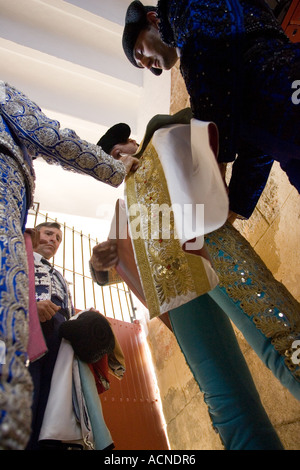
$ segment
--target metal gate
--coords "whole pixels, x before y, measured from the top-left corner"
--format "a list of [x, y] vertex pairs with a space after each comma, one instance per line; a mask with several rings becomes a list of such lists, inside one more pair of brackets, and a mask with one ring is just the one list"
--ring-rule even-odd
[[89, 265], [89, 260], [91, 256], [93, 246], [99, 243], [97, 239], [76, 230], [72, 227], [67, 226], [65, 222], [57, 219], [53, 219], [46, 214], [39, 212], [39, 204], [35, 203], [29, 212], [27, 220], [27, 227], [34, 227], [39, 224], [46, 221], [60, 223], [63, 236], [62, 243], [57, 253], [53, 259], [53, 264], [58, 271], [64, 276], [68, 283], [71, 291], [74, 308], [80, 310], [93, 307], [106, 316], [128, 322], [133, 322], [135, 319], [135, 310], [131, 292], [125, 283], [119, 283], [114, 285], [101, 287], [93, 282], [90, 274]]
[[76, 231], [73, 227], [69, 227], [62, 221], [50, 218], [47, 213], [43, 215], [39, 210], [39, 204], [35, 203], [28, 215], [27, 227], [33, 227], [45, 221], [56, 222], [60, 223], [63, 234], [62, 244], [53, 260], [53, 264], [63, 275], [69, 284], [72, 295], [73, 303], [77, 311], [92, 307], [98, 310], [108, 318], [124, 353], [126, 364], [126, 371], [121, 381], [110, 375], [110, 389], [100, 395], [105, 420], [113, 439], [116, 450], [167, 450], [169, 447], [159, 393], [154, 372], [150, 353], [145, 335], [142, 327], [135, 317], [135, 309], [131, 292], [125, 283], [101, 287], [93, 283], [89, 269], [89, 261], [93, 247], [98, 241], [81, 232]]

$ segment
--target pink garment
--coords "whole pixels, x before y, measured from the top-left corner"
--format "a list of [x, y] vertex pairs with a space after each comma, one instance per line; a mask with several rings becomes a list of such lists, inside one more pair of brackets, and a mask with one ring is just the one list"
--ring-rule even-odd
[[33, 253], [32, 242], [30, 234], [25, 232], [24, 235], [25, 244], [27, 256], [28, 266], [29, 292], [29, 335], [27, 349], [28, 357], [31, 362], [35, 361], [41, 357], [47, 352], [47, 348], [40, 324], [37, 309], [35, 294], [35, 284], [34, 261]]

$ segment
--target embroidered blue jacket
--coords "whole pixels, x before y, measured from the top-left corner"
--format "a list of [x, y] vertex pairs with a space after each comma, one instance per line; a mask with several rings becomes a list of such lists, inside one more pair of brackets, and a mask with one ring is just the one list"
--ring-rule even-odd
[[[219, 162], [231, 162], [236, 159], [229, 189], [230, 209], [247, 218], [251, 215], [267, 181], [272, 165], [276, 146], [271, 144], [280, 131], [282, 111], [291, 95], [291, 79], [284, 84], [280, 81], [273, 84], [267, 81], [275, 67], [279, 69], [283, 65], [289, 67], [295, 56], [293, 48], [267, 4], [262, 0], [158, 0], [157, 10], [161, 36], [165, 43], [180, 50], [180, 69], [188, 91], [194, 116], [200, 120], [216, 122], [219, 130], [220, 145]], [[294, 105], [294, 115], [287, 117], [286, 126], [289, 130], [289, 137], [285, 131], [281, 133], [283, 152], [287, 152], [288, 142], [295, 144], [291, 153], [300, 148], [299, 133], [293, 120], [296, 111]], [[280, 54], [280, 60], [276, 63], [276, 58], [268, 65], [269, 53], [278, 47], [286, 51]], [[260, 97], [255, 97], [255, 92], [261, 87]], [[268, 105], [264, 111], [265, 95]], [[282, 90], [282, 96], [278, 96], [278, 89]], [[268, 131], [261, 134], [262, 129]]]
[[32, 159], [40, 156], [50, 164], [57, 164], [67, 170], [89, 175], [98, 180], [114, 187], [120, 186], [125, 177], [125, 168], [122, 162], [115, 160], [104, 152], [99, 146], [82, 140], [72, 129], [62, 129], [58, 121], [48, 118], [36, 104], [20, 91], [3, 81], [0, 81], [0, 144], [6, 148], [19, 163], [27, 186], [28, 205], [31, 206], [34, 189], [35, 174], [32, 165]]

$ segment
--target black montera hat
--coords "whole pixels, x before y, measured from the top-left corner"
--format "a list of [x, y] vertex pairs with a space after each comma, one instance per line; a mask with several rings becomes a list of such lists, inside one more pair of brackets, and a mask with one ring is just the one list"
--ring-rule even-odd
[[[125, 25], [123, 33], [122, 43], [125, 54], [129, 60], [135, 67], [142, 68], [138, 66], [134, 57], [133, 53], [135, 44], [140, 31], [146, 27], [148, 23], [147, 18], [147, 13], [150, 11], [156, 11], [156, 7], [150, 6], [144, 6], [139, 0], [135, 0], [128, 7], [125, 19]], [[163, 70], [151, 67], [150, 71], [157, 76], [161, 74]]]
[[82, 312], [78, 317], [78, 318], [61, 323], [59, 330], [59, 337], [64, 338], [70, 342], [76, 355], [81, 360], [88, 363], [94, 363], [101, 359], [105, 354], [109, 354], [114, 350], [115, 344], [115, 340], [113, 332], [109, 323], [105, 316], [96, 311], [88, 310]]
[[108, 155], [116, 144], [125, 143], [128, 139], [131, 133], [131, 129], [127, 124], [123, 123], [118, 123], [110, 128], [100, 139], [97, 143]]

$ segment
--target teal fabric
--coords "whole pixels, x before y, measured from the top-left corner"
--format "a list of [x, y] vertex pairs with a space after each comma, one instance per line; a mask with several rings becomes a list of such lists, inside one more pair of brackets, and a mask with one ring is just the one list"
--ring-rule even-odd
[[229, 319], [220, 307], [209, 295], [205, 294], [190, 302], [169, 312], [170, 319], [174, 333], [189, 366], [204, 396], [212, 421], [213, 425], [219, 433], [226, 450], [284, 450], [282, 445], [263, 407], [249, 370], [238, 344]]
[[103, 450], [113, 444], [113, 440], [104, 420], [101, 403], [97, 390], [94, 377], [87, 363], [78, 360], [79, 370], [81, 382], [82, 390], [86, 404], [94, 438], [94, 442], [95, 450]]
[[243, 334], [247, 341], [264, 363], [272, 372], [277, 379], [298, 399], [300, 399], [300, 365], [293, 363], [293, 342], [300, 338], [300, 304], [282, 283], [277, 280], [247, 240], [229, 223], [205, 237], [206, 245], [214, 267], [219, 277], [219, 285], [209, 294]]
[[276, 378], [300, 401], [300, 383], [286, 366], [284, 362], [284, 357], [277, 351], [272, 343], [271, 339], [266, 337], [255, 325], [252, 318], [247, 315], [239, 304], [234, 302], [227, 294], [225, 289], [218, 286], [208, 294], [218, 305], [222, 309], [226, 312], [226, 314], [241, 332], [246, 340], [266, 366], [270, 369]]

